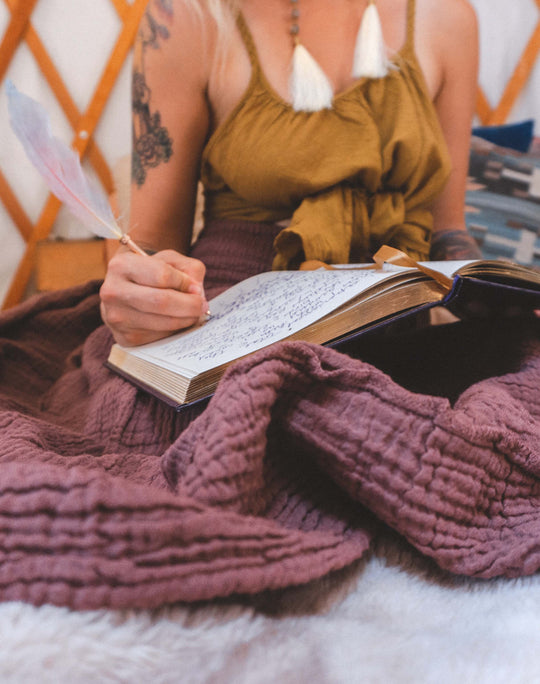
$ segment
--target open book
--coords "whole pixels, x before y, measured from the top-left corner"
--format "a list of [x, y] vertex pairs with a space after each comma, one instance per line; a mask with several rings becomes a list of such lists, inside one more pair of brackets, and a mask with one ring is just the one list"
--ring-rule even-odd
[[447, 261], [423, 263], [444, 276], [442, 285], [418, 269], [386, 265], [377, 270], [348, 266], [308, 271], [279, 271], [262, 273], [242, 281], [211, 301], [212, 316], [206, 323], [157, 342], [135, 347], [112, 346], [108, 362], [109, 366], [147, 390], [178, 406], [196, 401], [211, 395], [228, 365], [241, 358], [281, 340], [298, 340], [338, 346], [340, 341], [422, 309], [442, 304], [458, 315], [518, 314], [540, 308], [540, 271], [501, 261]]

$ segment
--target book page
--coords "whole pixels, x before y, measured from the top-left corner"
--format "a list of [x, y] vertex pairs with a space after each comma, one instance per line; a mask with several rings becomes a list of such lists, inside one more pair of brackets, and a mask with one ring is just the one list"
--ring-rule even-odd
[[321, 270], [317, 271], [287, 271], [263, 273], [248, 279], [231, 288], [211, 301], [210, 306], [212, 313], [211, 319], [201, 326], [151, 344], [129, 348], [130, 353], [149, 360], [162, 367], [177, 371], [188, 377], [236, 359], [287, 337], [319, 319], [375, 284], [396, 276], [394, 270], [389, 272], [378, 270]]
[[[482, 260], [447, 260], [443, 261], [423, 261], [417, 262], [421, 265], [443, 274], [449, 277], [456, 275], [459, 270], [465, 267], [475, 264], [482, 264]], [[373, 266], [369, 264], [336, 264], [332, 268], [345, 270], [350, 269], [361, 269]], [[385, 263], [382, 270], [389, 272], [391, 271], [400, 272], [406, 271], [411, 269], [400, 266], [390, 263]]]
[[476, 260], [450, 260], [446, 261], [438, 261], [418, 262], [449, 277], [451, 277], [456, 274], [459, 270], [472, 264], [477, 263]]

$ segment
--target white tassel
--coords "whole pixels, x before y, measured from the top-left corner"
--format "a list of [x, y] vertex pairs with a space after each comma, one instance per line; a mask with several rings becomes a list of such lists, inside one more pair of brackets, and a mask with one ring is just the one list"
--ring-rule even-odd
[[382, 28], [379, 15], [374, 2], [371, 0], [363, 15], [356, 42], [352, 74], [354, 78], [360, 78], [364, 77], [373, 78], [383, 78], [388, 74], [389, 64], [384, 43]]
[[317, 111], [332, 108], [333, 89], [326, 75], [313, 57], [303, 45], [297, 43], [294, 48], [292, 62], [292, 69], [290, 81], [290, 90], [293, 109], [297, 111]]

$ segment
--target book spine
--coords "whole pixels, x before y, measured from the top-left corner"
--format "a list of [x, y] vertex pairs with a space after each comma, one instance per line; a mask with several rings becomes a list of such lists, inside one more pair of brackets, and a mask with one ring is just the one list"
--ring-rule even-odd
[[531, 316], [534, 310], [540, 308], [540, 290], [530, 289], [524, 287], [492, 282], [468, 276], [464, 277], [456, 276], [451, 292], [444, 298], [443, 303], [450, 312], [462, 319], [481, 318], [502, 318]]

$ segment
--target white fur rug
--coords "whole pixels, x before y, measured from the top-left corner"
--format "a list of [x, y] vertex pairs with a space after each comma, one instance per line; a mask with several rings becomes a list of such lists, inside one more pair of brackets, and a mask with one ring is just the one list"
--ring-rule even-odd
[[253, 601], [225, 602], [195, 607], [176, 607], [152, 613], [105, 611], [78, 613], [49, 606], [38, 608], [16, 602], [0, 605], [0, 681], [41, 683], [134, 682], [197, 684], [313, 684], [360, 683], [379, 684], [424, 683], [493, 684], [540, 682], [540, 576], [511, 581], [476, 582], [463, 580], [450, 582], [438, 573], [401, 563], [397, 565], [375, 558], [340, 575], [306, 587], [272, 594]]

